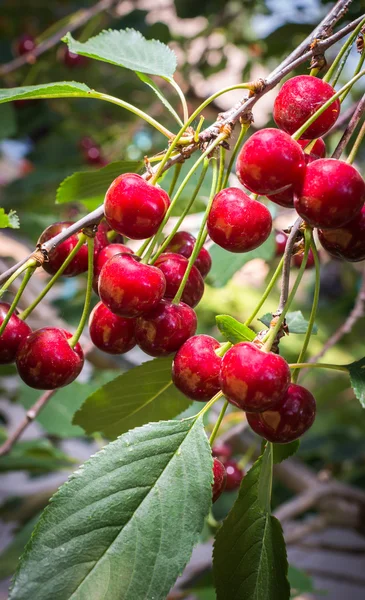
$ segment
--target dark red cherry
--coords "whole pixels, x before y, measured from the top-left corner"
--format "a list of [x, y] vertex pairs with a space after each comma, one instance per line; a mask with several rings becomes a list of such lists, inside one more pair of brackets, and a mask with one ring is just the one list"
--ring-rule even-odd
[[316, 403], [312, 394], [302, 386], [291, 383], [286, 393], [276, 408], [272, 410], [263, 412], [259, 414], [246, 414], [247, 420], [251, 428], [259, 435], [271, 442], [278, 443], [289, 443], [299, 438], [310, 428], [314, 421], [316, 413]]
[[[66, 240], [60, 244], [53, 250], [49, 254], [49, 261], [43, 263], [43, 267], [46, 272], [52, 275], [56, 273], [73, 249], [77, 244], [79, 240], [78, 235], [74, 234]], [[75, 276], [87, 271], [88, 267], [88, 252], [87, 243], [86, 242], [81, 247], [76, 255], [63, 273], [64, 276], [71, 277]], [[42, 244], [60, 233], [74, 223], [71, 221], [55, 223], [46, 228], [38, 240], [38, 244]]]
[[229, 349], [222, 359], [220, 379], [221, 388], [228, 401], [245, 411], [260, 412], [274, 407], [278, 404], [288, 388], [290, 381], [290, 370], [286, 361], [279, 355], [269, 352], [264, 352], [252, 343], [241, 342]]
[[267, 128], [254, 133], [243, 146], [238, 156], [236, 165], [237, 175], [241, 183], [251, 191], [258, 194], [269, 195], [279, 192], [290, 185], [297, 187], [303, 180], [306, 164], [303, 150], [298, 143], [285, 132], [272, 128]]
[[127, 352], [133, 348], [136, 344], [134, 332], [135, 328], [135, 319], [119, 317], [113, 313], [100, 301], [94, 308], [90, 315], [89, 322], [89, 329], [91, 340], [96, 347], [104, 352], [112, 354], [122, 354]]
[[280, 256], [280, 257], [284, 254], [288, 237], [285, 233], [281, 231], [277, 231], [275, 235], [276, 251], [276, 256]]
[[[299, 269], [303, 261], [304, 255], [304, 251], [298, 253], [294, 255], [293, 259], [294, 265]], [[315, 265], [314, 257], [313, 253], [311, 249], [309, 249], [308, 257], [307, 258], [306, 269], [310, 269], [314, 267]]]
[[67, 341], [73, 336], [68, 332], [62, 329], [47, 327], [33, 331], [21, 344], [16, 355], [16, 365], [20, 376], [27, 385], [36, 389], [50, 390], [65, 386], [74, 381], [81, 371], [84, 363], [84, 357], [82, 349], [78, 342], [72, 349]]
[[312, 226], [327, 229], [342, 227], [354, 219], [361, 210], [365, 200], [365, 182], [357, 170], [351, 165], [335, 159], [319, 159], [307, 165], [305, 176], [301, 190], [295, 197], [294, 205], [300, 216]]
[[[181, 255], [172, 253], [162, 253], [154, 264], [163, 272], [166, 280], [166, 290], [164, 296], [168, 298], [174, 298], [178, 290], [185, 273], [188, 266], [188, 259]], [[195, 307], [201, 299], [204, 293], [204, 281], [198, 269], [193, 265], [187, 280], [182, 297], [182, 301], [190, 306]]]
[[139, 175], [133, 174], [123, 174], [116, 178], [111, 185], [108, 190], [105, 197], [104, 209], [106, 218], [112, 228], [116, 231], [132, 239], [144, 239], [154, 235], [157, 231], [170, 204], [170, 200], [168, 194], [160, 187], [151, 185], [147, 182]]
[[79, 141], [78, 145], [80, 149], [84, 151], [94, 147], [99, 147], [96, 141], [90, 136], [83, 136]]
[[245, 252], [253, 250], [262, 244], [268, 237], [271, 231], [272, 225], [272, 218], [270, 212], [263, 204], [252, 199], [240, 189], [231, 187], [224, 189], [215, 196], [208, 218], [207, 225], [208, 233], [212, 240], [225, 249], [232, 252]]
[[318, 230], [318, 237], [324, 249], [331, 255], [337, 258], [343, 258], [348, 261], [355, 262], [365, 260], [365, 207], [363, 207], [359, 215], [342, 228], [327, 230]]
[[245, 474], [243, 470], [239, 468], [238, 464], [233, 460], [229, 460], [224, 463], [226, 471], [227, 476], [226, 481], [226, 491], [232, 491], [238, 489]]
[[[18, 348], [21, 343], [32, 331], [28, 324], [17, 316], [17, 313], [13, 313], [5, 328], [5, 329], [0, 337], [0, 364], [6, 364], [14, 362]], [[0, 326], [2, 325], [11, 305], [2, 301], [0, 304]]]
[[72, 52], [66, 47], [63, 54], [63, 61], [66, 67], [71, 68], [76, 68], [85, 66], [88, 62], [88, 61], [87, 57], [80, 55], [77, 54]]
[[88, 164], [100, 166], [105, 166], [107, 163], [102, 155], [101, 151], [98, 147], [94, 147], [89, 149], [85, 152], [85, 159]]
[[15, 46], [15, 53], [20, 56], [32, 51], [35, 49], [36, 45], [34, 37], [28, 34], [24, 34], [16, 41]]
[[[165, 250], [165, 252], [172, 252], [183, 255], [187, 258], [191, 256], [196, 242], [196, 238], [188, 232], [184, 231], [179, 231], [173, 236]], [[203, 278], [205, 278], [211, 269], [212, 263], [211, 256], [206, 248], [202, 247], [194, 263], [194, 265], [200, 272]]]
[[219, 342], [212, 337], [207, 335], [198, 335], [190, 338], [182, 345], [175, 356], [172, 367], [172, 379], [176, 387], [188, 397], [195, 400], [205, 401], [210, 399], [220, 390], [219, 373], [222, 359], [215, 352], [220, 346]]
[[[275, 101], [273, 113], [274, 119], [279, 128], [291, 134], [298, 130], [320, 107], [336, 93], [332, 86], [318, 78], [307, 75], [300, 75], [287, 80], [281, 88]], [[303, 135], [304, 139], [314, 139], [319, 137], [328, 131], [334, 124], [339, 116], [341, 105], [339, 99], [336, 99], [316, 120], [313, 124], [309, 126]]]
[[144, 264], [138, 261], [133, 255], [125, 254], [116, 254], [107, 261], [102, 268], [99, 277], [99, 283], [98, 290], [100, 298], [105, 305], [116, 315], [127, 318], [140, 316], [156, 307], [159, 303], [164, 294], [166, 286], [165, 278], [161, 270], [156, 267]]
[[306, 139], [302, 139], [298, 140], [299, 145], [301, 146], [304, 151], [305, 155], [305, 159], [307, 163], [320, 158], [324, 158], [326, 155], [326, 146], [324, 141], [322, 138], [318, 138], [315, 142], [312, 148], [308, 154], [306, 148], [313, 140]]
[[228, 445], [230, 444], [225, 443], [221, 442], [223, 443], [218, 443], [213, 446], [212, 450], [212, 454], [213, 456], [218, 458], [223, 462], [224, 462], [229, 459], [232, 455], [232, 448]]
[[184, 343], [189, 338], [195, 334], [197, 324], [197, 320], [195, 312], [191, 307], [181, 302], [177, 305], [166, 299], [162, 299], [160, 303], [151, 311], [147, 314], [137, 319], [135, 332], [137, 343], [144, 352], [152, 356], [161, 356], [170, 354], [176, 352]]
[[213, 460], [213, 474], [212, 497], [212, 501], [213, 503], [217, 500], [224, 490], [226, 485], [226, 470], [223, 464], [215, 457]]
[[113, 256], [120, 254], [133, 254], [132, 249], [128, 247], [123, 244], [117, 243], [112, 243], [102, 248], [95, 258], [94, 265], [93, 290], [98, 294], [98, 288], [99, 276], [102, 268], [107, 261]]

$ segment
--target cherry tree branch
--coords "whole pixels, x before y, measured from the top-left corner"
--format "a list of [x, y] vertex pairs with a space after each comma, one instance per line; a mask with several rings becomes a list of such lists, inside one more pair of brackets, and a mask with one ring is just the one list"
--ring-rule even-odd
[[339, 159], [341, 156], [343, 151], [362, 117], [365, 111], [365, 94], [364, 94], [357, 106], [348, 125], [343, 134], [335, 150], [332, 155], [332, 158]]
[[290, 266], [293, 253], [294, 246], [296, 242], [300, 227], [302, 223], [302, 218], [299, 216], [293, 225], [285, 247], [281, 286], [281, 291], [279, 303], [277, 313], [281, 313], [285, 306], [288, 299], [289, 292], [290, 270]]

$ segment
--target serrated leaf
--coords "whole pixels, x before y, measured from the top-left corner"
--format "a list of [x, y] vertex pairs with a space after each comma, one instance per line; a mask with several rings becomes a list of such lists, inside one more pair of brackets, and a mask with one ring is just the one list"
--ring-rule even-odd
[[50, 600], [135, 600], [144, 598], [164, 600], [173, 584], [189, 559], [211, 505], [212, 461], [210, 447], [204, 429], [203, 420], [173, 421], [148, 424], [125, 434], [99, 452], [83, 465], [55, 495], [43, 513], [21, 560], [9, 598], [11, 600]]
[[296, 453], [298, 451], [300, 444], [300, 440], [296, 440], [286, 444], [272, 444], [273, 448], [273, 460], [274, 464], [280, 463]]
[[234, 344], [243, 341], [252, 341], [256, 337], [256, 333], [247, 326], [228, 315], [216, 315], [216, 321], [217, 327], [227, 340]]
[[143, 73], [136, 72], [136, 73], [140, 80], [150, 87], [155, 93], [160, 100], [169, 111], [174, 117], [180, 126], [182, 126], [183, 122], [175, 110], [170, 103], [166, 98], [161, 90], [157, 84], [149, 77]]
[[10, 209], [9, 213], [5, 213], [5, 212], [4, 208], [0, 208], [0, 228], [6, 228], [17, 229], [20, 227], [19, 218], [15, 211]]
[[[304, 317], [301, 311], [300, 310], [296, 311], [290, 312], [286, 314], [286, 322], [289, 329], [289, 333], [294, 334], [305, 334], [307, 331], [309, 323]], [[271, 313], [266, 313], [258, 319], [261, 322], [268, 327], [270, 326], [270, 323], [273, 317]], [[318, 328], [315, 323], [312, 330], [312, 334], [315, 335], [318, 333]]]
[[158, 358], [131, 369], [97, 390], [88, 398], [74, 416], [73, 423], [84, 428], [85, 432], [89, 434], [98, 431], [111, 438], [115, 437], [134, 427], [142, 425], [150, 421], [165, 420], [175, 417], [190, 405], [191, 401], [180, 392], [173, 384], [171, 380], [171, 372], [172, 360], [170, 356], [165, 358]]
[[221, 287], [225, 286], [235, 273], [251, 260], [258, 258], [265, 260], [269, 260], [273, 257], [275, 249], [275, 241], [272, 235], [268, 240], [258, 248], [250, 252], [244, 253], [232, 253], [227, 251], [215, 244], [209, 249], [212, 259], [212, 269], [207, 278], [207, 282], [214, 287]]
[[278, 520], [273, 517], [265, 507], [267, 503], [267, 496], [264, 492], [266, 483], [260, 477], [267, 475], [267, 466], [270, 457], [267, 453], [265, 460], [263, 455], [255, 463], [243, 480], [241, 486], [238, 497], [234, 505], [217, 534], [213, 554], [213, 569], [217, 594], [217, 600], [288, 600], [290, 596], [290, 588], [287, 578], [288, 566], [284, 540], [281, 526]]
[[349, 370], [351, 385], [354, 391], [356, 397], [360, 402], [363, 408], [365, 408], [365, 357], [346, 366]]
[[22, 441], [14, 446], [9, 454], [0, 457], [0, 472], [20, 470], [26, 470], [33, 474], [45, 473], [69, 467], [75, 464], [75, 461], [69, 457], [60, 450], [55, 447], [46, 439]]
[[176, 70], [177, 62], [176, 55], [168, 46], [157, 40], [146, 40], [141, 33], [132, 29], [124, 30], [110, 30], [102, 32], [83, 43], [76, 41], [69, 32], [63, 39], [68, 45], [70, 51], [75, 53], [123, 67], [143, 73], [171, 78]]
[[70, 81], [66, 82], [58, 82], [29, 86], [25, 86], [12, 88], [0, 89], [0, 103], [8, 102], [20, 99], [62, 98], [63, 97], [88, 97], [92, 90], [86, 84]]
[[112, 182], [116, 177], [123, 173], [136, 172], [143, 168], [143, 162], [139, 161], [118, 161], [109, 164], [101, 169], [96, 170], [77, 172], [68, 177], [59, 185], [56, 196], [56, 203], [79, 202], [83, 204], [90, 210], [92, 210], [104, 202], [105, 193]]

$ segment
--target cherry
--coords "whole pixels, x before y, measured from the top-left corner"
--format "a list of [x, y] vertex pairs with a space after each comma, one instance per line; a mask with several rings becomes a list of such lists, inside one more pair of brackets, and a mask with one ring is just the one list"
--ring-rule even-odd
[[327, 230], [318, 230], [318, 236], [321, 243], [325, 250], [331, 255], [337, 258], [339, 257], [351, 262], [357, 262], [365, 259], [365, 207], [363, 207], [359, 215], [342, 228]]
[[105, 166], [107, 163], [103, 157], [101, 151], [98, 147], [93, 147], [88, 149], [85, 153], [85, 158], [87, 163], [92, 165]]
[[317, 160], [307, 165], [306, 173], [300, 193], [295, 196], [294, 205], [300, 216], [308, 222], [311, 226], [326, 229], [342, 227], [352, 220], [361, 210], [365, 200], [365, 181], [353, 166], [342, 161], [330, 158]]
[[123, 244], [117, 243], [108, 244], [108, 245], [101, 249], [95, 258], [94, 265], [93, 287], [94, 291], [98, 294], [98, 285], [100, 273], [102, 268], [107, 261], [113, 256], [120, 254], [133, 254], [132, 249], [128, 247]]
[[90, 136], [85, 136], [80, 139], [80, 140], [78, 145], [82, 151], [85, 151], [91, 148], [95, 147], [99, 147], [96, 141]]
[[259, 194], [268, 195], [276, 193], [291, 185], [295, 187], [302, 183], [306, 164], [303, 150], [298, 143], [285, 132], [272, 128], [267, 128], [254, 133], [243, 146], [238, 156], [236, 165], [237, 175], [241, 183], [252, 192]]
[[115, 314], [122, 317], [137, 317], [151, 310], [157, 306], [164, 294], [166, 286], [165, 278], [161, 270], [156, 267], [144, 264], [138, 261], [136, 257], [128, 254], [116, 254], [109, 259], [102, 268], [99, 277], [99, 296], [103, 303]]
[[106, 193], [104, 207], [106, 218], [112, 228], [118, 232], [132, 239], [144, 239], [154, 235], [157, 231], [170, 204], [170, 200], [168, 194], [161, 188], [150, 184], [143, 179], [139, 174], [130, 173], [121, 175], [114, 180]]
[[324, 158], [326, 155], [326, 146], [324, 141], [322, 138], [318, 138], [315, 142], [309, 154], [305, 151], [306, 147], [314, 140], [303, 139], [299, 139], [298, 142], [304, 151], [306, 163], [311, 162], [319, 158]]
[[238, 188], [233, 187], [224, 189], [217, 194], [214, 198], [207, 222], [207, 226], [208, 232], [212, 240], [225, 249], [232, 252], [246, 252], [254, 249], [261, 245], [268, 237], [271, 231], [272, 225], [272, 218], [268, 209], [262, 204], [252, 199], [244, 192]]
[[[307, 75], [300, 75], [287, 80], [280, 90], [275, 102], [273, 112], [274, 120], [279, 127], [291, 135], [298, 129], [327, 101], [336, 93], [332, 86], [318, 78]], [[307, 139], [315, 139], [327, 132], [334, 124], [339, 116], [341, 105], [339, 99], [336, 99], [316, 120], [313, 124], [309, 126], [303, 135]]]
[[224, 462], [232, 456], [232, 450], [230, 446], [226, 443], [218, 443], [213, 446], [212, 450], [212, 454], [213, 456], [218, 458], [223, 462]]
[[135, 319], [119, 317], [113, 313], [100, 301], [94, 308], [90, 315], [89, 322], [89, 329], [91, 340], [95, 346], [104, 352], [112, 354], [122, 354], [127, 352], [133, 348], [136, 344], [134, 332], [135, 328]]
[[232, 491], [238, 489], [245, 474], [243, 470], [239, 468], [237, 462], [233, 460], [229, 460], [224, 463], [227, 475], [226, 480], [226, 491]]
[[161, 356], [176, 352], [182, 346], [186, 340], [195, 334], [197, 323], [196, 315], [193, 309], [189, 306], [181, 302], [177, 305], [166, 299], [162, 299], [160, 303], [151, 311], [147, 314], [138, 318], [137, 320], [135, 332], [137, 343], [144, 352], [152, 356]]
[[289, 443], [299, 438], [310, 428], [314, 421], [316, 412], [316, 403], [314, 397], [308, 390], [301, 386], [296, 384], [290, 384], [289, 388], [277, 407], [272, 410], [263, 412], [259, 414], [246, 414], [247, 420], [251, 428], [259, 435], [271, 442], [278, 443]]
[[[166, 290], [164, 296], [168, 298], [174, 298], [178, 290], [188, 265], [188, 259], [181, 255], [172, 253], [162, 253], [155, 263], [155, 266], [159, 268], [164, 274], [166, 281]], [[198, 269], [193, 265], [187, 280], [182, 297], [182, 301], [192, 307], [196, 306], [202, 298], [204, 291], [204, 281]]]
[[82, 67], [86, 65], [88, 61], [87, 57], [80, 55], [77, 54], [72, 52], [66, 47], [64, 51], [62, 59], [66, 67], [71, 68], [75, 68]]
[[16, 365], [20, 376], [27, 385], [36, 389], [50, 390], [65, 386], [74, 381], [81, 371], [84, 363], [84, 357], [82, 349], [78, 342], [73, 349], [67, 341], [73, 336], [64, 329], [47, 327], [37, 330], [30, 334], [20, 345], [16, 357]]
[[219, 342], [212, 337], [207, 335], [197, 335], [187, 340], [180, 348], [174, 358], [172, 369], [172, 379], [176, 387], [188, 397], [195, 400], [207, 401], [220, 391], [219, 373], [222, 359], [215, 352], [220, 346]]
[[[178, 231], [172, 238], [165, 249], [166, 252], [172, 252], [183, 255], [187, 258], [191, 256], [196, 242], [196, 238], [188, 232], [184, 231]], [[200, 272], [203, 278], [205, 278], [211, 269], [212, 263], [211, 256], [206, 248], [202, 247], [197, 256], [194, 265]]]
[[[293, 256], [293, 260], [294, 264], [297, 268], [300, 268], [303, 261], [304, 255], [304, 251], [298, 253]], [[309, 249], [308, 257], [307, 258], [306, 269], [310, 269], [314, 267], [315, 266], [315, 262], [313, 253], [311, 249]]]
[[28, 34], [23, 34], [16, 42], [15, 47], [15, 51], [17, 55], [23, 55], [34, 50], [36, 46], [36, 45], [34, 37]]
[[[6, 364], [14, 362], [18, 348], [21, 343], [32, 331], [28, 324], [17, 316], [17, 313], [13, 313], [5, 328], [5, 329], [0, 337], [0, 364]], [[10, 304], [1, 301], [0, 306], [0, 326], [1, 326], [10, 308]]]
[[226, 470], [224, 466], [217, 458], [213, 458], [213, 474], [212, 497], [213, 504], [220, 496], [224, 490], [226, 485]]
[[285, 233], [281, 231], [277, 231], [275, 235], [276, 252], [276, 256], [281, 256], [284, 254], [288, 237]]
[[229, 402], [245, 411], [260, 412], [273, 408], [278, 404], [288, 388], [290, 381], [290, 371], [287, 362], [280, 356], [271, 352], [265, 353], [252, 343], [242, 342], [237, 344], [227, 351], [222, 360], [220, 379], [222, 391]]
[[[55, 248], [49, 252], [49, 261], [43, 263], [43, 267], [46, 272], [52, 275], [56, 273], [71, 252], [77, 244], [79, 240], [78, 235], [74, 234]], [[87, 271], [88, 267], [88, 253], [87, 242], [81, 246], [77, 254], [63, 272], [63, 276], [72, 277]], [[38, 244], [42, 244], [68, 228], [74, 222], [70, 221], [55, 223], [46, 228], [38, 240]]]

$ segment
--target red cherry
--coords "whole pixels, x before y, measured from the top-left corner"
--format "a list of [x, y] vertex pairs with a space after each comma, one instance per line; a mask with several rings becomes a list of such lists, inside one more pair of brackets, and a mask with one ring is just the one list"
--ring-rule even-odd
[[342, 228], [327, 230], [318, 230], [318, 236], [321, 243], [325, 250], [331, 255], [337, 258], [339, 257], [351, 262], [356, 262], [365, 260], [365, 207], [363, 207], [359, 215]]
[[357, 170], [351, 165], [335, 159], [318, 159], [307, 166], [306, 173], [301, 190], [295, 198], [295, 207], [300, 216], [308, 222], [311, 226], [326, 229], [342, 227], [352, 220], [360, 212], [365, 200], [365, 182]]
[[98, 147], [98, 145], [95, 141], [91, 136], [85, 136], [81, 138], [78, 145], [81, 150], [87, 150], [94, 147]]
[[289, 443], [299, 438], [310, 428], [314, 421], [316, 413], [316, 403], [312, 394], [302, 386], [294, 384], [290, 384], [289, 388], [277, 407], [273, 410], [263, 412], [259, 414], [248, 413], [246, 416], [250, 427], [259, 435], [271, 442], [278, 443]]
[[161, 356], [170, 354], [176, 352], [184, 343], [189, 338], [195, 334], [197, 324], [197, 320], [195, 312], [191, 307], [181, 302], [177, 305], [166, 299], [162, 299], [160, 303], [151, 311], [147, 314], [137, 319], [135, 332], [137, 343], [144, 352], [152, 356]]
[[[164, 296], [168, 298], [174, 298], [178, 290], [185, 273], [188, 266], [188, 259], [181, 255], [172, 253], [162, 253], [155, 263], [155, 266], [159, 268], [164, 274], [166, 281], [166, 290]], [[204, 293], [204, 281], [198, 269], [193, 265], [187, 280], [182, 297], [182, 301], [192, 307], [196, 306], [201, 299]]]
[[302, 183], [305, 171], [305, 159], [303, 151], [299, 144], [285, 132], [272, 128], [267, 128], [254, 133], [243, 146], [238, 156], [236, 165], [237, 175], [241, 183], [252, 192], [259, 194], [268, 195], [280, 192], [286, 187], [291, 185], [295, 187]]
[[226, 485], [226, 491], [232, 491], [238, 489], [245, 474], [243, 470], [239, 468], [238, 464], [233, 460], [229, 460], [225, 462], [226, 474], [227, 474]]
[[127, 352], [133, 348], [136, 344], [134, 332], [135, 328], [135, 319], [119, 317], [113, 313], [100, 301], [94, 308], [90, 315], [89, 322], [89, 329], [91, 340], [95, 346], [104, 352], [112, 354], [122, 354]]
[[277, 231], [275, 235], [276, 251], [276, 256], [281, 256], [284, 254], [288, 237], [285, 233], [281, 231]]
[[127, 254], [116, 254], [107, 261], [102, 268], [99, 277], [99, 296], [103, 303], [115, 314], [122, 317], [136, 317], [148, 312], [157, 306], [164, 294], [166, 286], [165, 278], [161, 270], [153, 266], [143, 264], [137, 260], [134, 256]]
[[[165, 252], [171, 252], [183, 255], [187, 258], [191, 256], [196, 242], [196, 238], [188, 232], [184, 231], [178, 231], [173, 237], [165, 249]], [[211, 269], [212, 263], [211, 256], [206, 248], [202, 247], [194, 263], [194, 265], [200, 272], [203, 278], [205, 278]]]
[[[28, 324], [19, 318], [15, 311], [10, 318], [0, 338], [0, 364], [6, 364], [14, 362], [18, 348], [21, 343], [32, 331]], [[10, 308], [10, 304], [1, 301], [0, 306], [0, 326], [1, 326]]]
[[100, 149], [96, 147], [93, 147], [88, 149], [85, 153], [85, 158], [87, 163], [94, 165], [104, 166], [108, 163], [106, 163], [104, 158], [103, 157]]
[[324, 141], [322, 138], [319, 138], [315, 141], [314, 145], [308, 154], [305, 149], [313, 140], [306, 139], [302, 139], [298, 140], [299, 145], [301, 146], [304, 151], [305, 155], [306, 163], [311, 162], [319, 158], [324, 158], [326, 155], [326, 146]]
[[[293, 259], [294, 265], [298, 268], [300, 268], [303, 261], [304, 255], [304, 251], [294, 255]], [[315, 265], [314, 256], [312, 251], [310, 248], [308, 255], [306, 266], [305, 269], [310, 269], [314, 267]]]
[[168, 194], [161, 188], [152, 185], [148, 183], [139, 175], [133, 174], [123, 174], [116, 178], [111, 185], [106, 193], [104, 207], [106, 218], [112, 228], [118, 232], [132, 239], [144, 239], [154, 235], [157, 231], [170, 204], [170, 200]]
[[88, 63], [88, 61], [87, 57], [80, 55], [77, 54], [72, 52], [66, 47], [63, 54], [63, 61], [66, 67], [71, 68], [83, 67], [84, 66]]
[[[60, 244], [53, 250], [49, 252], [49, 261], [45, 262], [43, 265], [44, 270], [53, 276], [58, 270], [79, 241], [78, 235], [74, 234], [66, 240]], [[88, 267], [88, 252], [87, 243], [86, 242], [81, 247], [76, 255], [63, 273], [64, 276], [71, 277], [75, 276], [87, 271]], [[55, 223], [46, 228], [38, 240], [38, 244], [42, 244], [68, 228], [74, 222], [70, 221]]]
[[273, 408], [278, 404], [288, 388], [290, 381], [290, 370], [286, 361], [280, 356], [271, 352], [265, 353], [252, 343], [242, 342], [237, 344], [227, 351], [222, 360], [221, 372], [220, 376], [221, 388], [228, 401], [245, 411], [260, 412]]
[[107, 261], [113, 256], [120, 254], [133, 254], [133, 250], [123, 244], [117, 243], [112, 243], [102, 248], [95, 258], [94, 265], [93, 287], [94, 291], [98, 294], [98, 285], [100, 273], [102, 268]]
[[232, 450], [230, 446], [226, 443], [218, 443], [213, 446], [212, 450], [212, 454], [213, 456], [218, 458], [223, 462], [224, 462], [232, 456]]
[[213, 474], [212, 497], [212, 501], [213, 503], [217, 500], [224, 490], [226, 485], [226, 470], [223, 464], [215, 457], [213, 460]]
[[23, 34], [16, 42], [15, 47], [15, 53], [20, 56], [28, 53], [34, 50], [36, 46], [35, 40], [33, 36], [27, 34]]
[[172, 369], [172, 378], [176, 387], [188, 397], [195, 400], [207, 401], [220, 391], [219, 373], [222, 359], [214, 353], [220, 346], [219, 342], [212, 337], [205, 335], [197, 335], [187, 340], [180, 348], [174, 358]]
[[72, 349], [67, 341], [73, 336], [70, 333], [62, 329], [47, 327], [35, 331], [28, 336], [21, 344], [18, 350], [16, 358], [16, 365], [20, 376], [27, 385], [36, 389], [41, 389], [50, 390], [65, 386], [74, 381], [81, 371], [84, 363], [84, 357], [82, 349], [78, 342]]
[[271, 231], [272, 225], [272, 218], [268, 209], [262, 204], [252, 199], [239, 188], [226, 188], [219, 192], [214, 198], [208, 218], [207, 224], [208, 232], [212, 240], [225, 249], [232, 252], [245, 252], [253, 250], [262, 244], [268, 237]]
[[[274, 119], [279, 128], [291, 134], [292, 134], [298, 129], [328, 100], [335, 94], [335, 90], [327, 83], [315, 77], [307, 75], [300, 75], [290, 79], [284, 83], [275, 101], [273, 113]], [[307, 139], [314, 139], [319, 137], [328, 131], [335, 123], [339, 115], [341, 107], [339, 99], [337, 99], [319, 116], [313, 124], [309, 126], [303, 135]]]

